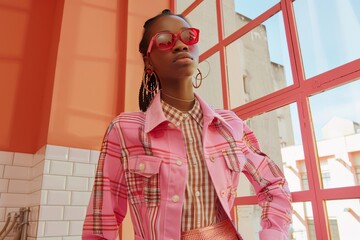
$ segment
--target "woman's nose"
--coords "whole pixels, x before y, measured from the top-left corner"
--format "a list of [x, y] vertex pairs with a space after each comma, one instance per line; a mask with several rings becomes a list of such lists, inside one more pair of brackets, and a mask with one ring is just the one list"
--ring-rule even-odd
[[173, 49], [174, 52], [182, 51], [186, 51], [188, 50], [188, 46], [185, 44], [178, 38], [178, 40], [177, 38], [174, 46]]

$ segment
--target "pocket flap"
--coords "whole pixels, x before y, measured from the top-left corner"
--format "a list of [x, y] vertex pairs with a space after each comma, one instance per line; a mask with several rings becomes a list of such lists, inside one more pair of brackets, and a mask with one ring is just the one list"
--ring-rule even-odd
[[136, 156], [130, 157], [128, 163], [128, 167], [129, 171], [143, 176], [146, 177], [150, 177], [155, 174], [158, 174], [160, 170], [160, 166], [162, 161], [161, 158], [152, 156], [144, 155], [139, 155], [141, 156]]
[[235, 150], [230, 148], [228, 149], [226, 149], [222, 150], [223, 156], [229, 169], [236, 172], [240, 172], [241, 167], [240, 166], [240, 159], [238, 159], [238, 155], [237, 155]]

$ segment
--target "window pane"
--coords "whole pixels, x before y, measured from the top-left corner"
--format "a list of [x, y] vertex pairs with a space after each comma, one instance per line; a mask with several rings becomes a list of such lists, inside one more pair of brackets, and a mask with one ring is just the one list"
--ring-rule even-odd
[[179, 1], [175, 1], [177, 13], [181, 14], [181, 13], [189, 7], [195, 0], [181, 0]]
[[292, 224], [290, 228], [290, 239], [309, 240], [316, 240], [316, 236], [312, 208], [311, 202], [299, 202], [291, 204], [293, 207]]
[[238, 231], [244, 239], [249, 240], [259, 240], [258, 234], [261, 229], [260, 221], [261, 217], [261, 208], [257, 205], [241, 205], [235, 207], [235, 227], [236, 225]]
[[340, 200], [326, 201], [326, 207], [328, 218], [328, 225], [330, 229], [331, 238], [332, 240], [349, 239], [354, 239], [360, 236], [360, 208], [359, 199], [350, 199], [346, 200]]
[[200, 87], [194, 90], [198, 94], [210, 104], [218, 108], [223, 108], [223, 104], [222, 85], [221, 79], [220, 62], [219, 53], [215, 53], [215, 54], [199, 64], [198, 68], [200, 69], [204, 78]]
[[192, 26], [200, 29], [200, 35], [199, 46], [200, 54], [204, 52], [218, 43], [218, 36], [216, 6], [216, 0], [206, 0], [200, 4], [192, 11], [185, 17], [191, 22]]
[[292, 77], [289, 56], [286, 43], [284, 27], [282, 19], [282, 13], [278, 13], [236, 41], [226, 47], [227, 69], [229, 85], [230, 101], [231, 108], [237, 107], [245, 103], [256, 99], [283, 88], [292, 84]]
[[322, 182], [324, 188], [332, 188], [359, 185], [360, 151], [360, 94], [360, 81], [358, 80], [351, 83], [333, 89], [314, 96], [310, 97], [310, 104], [317, 147], [318, 159], [321, 171]]
[[352, 0], [329, 0], [325, 1], [303, 0], [298, 0], [294, 2], [294, 8], [298, 33], [303, 61], [303, 64], [306, 77], [309, 78], [356, 59], [360, 58], [360, 1]]
[[[316, 240], [315, 228], [313, 219], [312, 206], [310, 202], [299, 202], [291, 204], [293, 205], [292, 223], [290, 227], [289, 232], [290, 239], [305, 240]], [[262, 209], [257, 205], [239, 205], [235, 207], [235, 224], [237, 227], [237, 229], [244, 239], [249, 240], [259, 240], [258, 234], [261, 229], [260, 221], [261, 217]]]
[[[297, 109], [296, 104], [291, 104], [249, 119], [248, 118], [247, 123], [254, 132], [259, 142], [262, 151], [270, 157], [283, 171], [291, 191], [307, 190], [308, 188], [307, 178], [303, 178], [306, 173], [303, 148], [301, 144], [301, 140]], [[255, 194], [250, 184], [247, 180], [245, 176], [241, 176], [238, 190], [237, 192], [238, 196], [247, 196]]]
[[222, 2], [223, 18], [225, 35], [227, 36], [231, 34], [246, 24], [250, 20], [255, 18], [279, 2], [279, 0], [226, 0]]

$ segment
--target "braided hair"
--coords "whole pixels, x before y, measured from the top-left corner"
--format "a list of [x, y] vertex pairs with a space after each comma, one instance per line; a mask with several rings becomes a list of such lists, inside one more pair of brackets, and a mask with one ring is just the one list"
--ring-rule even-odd
[[[149, 106], [153, 98], [161, 87], [160, 82], [155, 72], [154, 71], [151, 75], [147, 75], [146, 66], [144, 72], [144, 78], [148, 78], [147, 85], [148, 86], [144, 86], [144, 81], [142, 81], [139, 91], [139, 107], [141, 111], [145, 112]], [[139, 44], [139, 51], [143, 57], [147, 55], [147, 51], [151, 37], [150, 35], [150, 31], [153, 24], [156, 20], [164, 16], [177, 16], [183, 19], [188, 22], [186, 18], [181, 15], [176, 14], [172, 13], [169, 9], [165, 9], [159, 14], [149, 19], [145, 22], [143, 27], [144, 29], [142, 38]]]

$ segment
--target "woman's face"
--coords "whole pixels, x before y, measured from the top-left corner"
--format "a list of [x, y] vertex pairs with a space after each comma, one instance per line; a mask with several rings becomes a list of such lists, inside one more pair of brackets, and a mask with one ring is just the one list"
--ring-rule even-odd
[[[177, 39], [174, 46], [170, 49], [166, 50], [162, 50], [158, 49], [157, 44], [152, 45], [150, 53], [144, 59], [146, 67], [152, 66], [153, 71], [154, 70], [161, 81], [162, 86], [171, 84], [171, 81], [179, 81], [191, 78], [196, 70], [198, 63], [199, 53], [197, 44], [191, 45], [189, 46], [183, 43], [181, 40]], [[185, 20], [177, 16], [163, 16], [156, 20], [151, 27], [150, 34], [150, 39], [156, 34], [160, 32], [170, 32], [176, 34], [181, 30], [191, 27]]]

